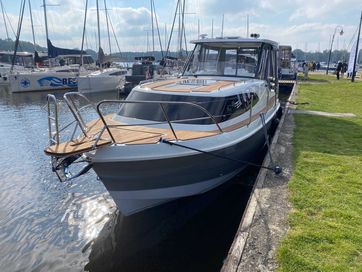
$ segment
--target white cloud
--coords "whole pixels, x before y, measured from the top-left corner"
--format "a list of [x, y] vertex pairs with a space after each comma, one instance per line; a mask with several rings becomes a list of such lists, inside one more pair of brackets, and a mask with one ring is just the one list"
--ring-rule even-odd
[[313, 19], [322, 19], [326, 17], [333, 18], [338, 18], [340, 13], [342, 13], [347, 10], [355, 8], [361, 7], [361, 0], [321, 0], [317, 1], [313, 0], [295, 0], [295, 11], [290, 15], [290, 20], [295, 20], [300, 18]]
[[[235, 36], [246, 36], [246, 16], [249, 15], [250, 21], [250, 32], [260, 33], [262, 37], [272, 39], [282, 43], [315, 50], [319, 45], [321, 49], [328, 48], [330, 37], [338, 24], [343, 26], [345, 34], [335, 38], [340, 41], [340, 45], [348, 45], [357, 26], [361, 5], [360, 0], [283, 0], [256, 0], [252, 2], [244, 0], [230, 0], [226, 1], [212, 0], [188, 0], [186, 22], [187, 39], [191, 40], [197, 38], [198, 24], [199, 19], [201, 33], [206, 33], [211, 36], [212, 27], [210, 22], [214, 21], [214, 36], [219, 36], [221, 32], [221, 17], [225, 14], [224, 35]], [[149, 35], [149, 45], [151, 44], [150, 27], [150, 9], [148, 1], [109, 1], [107, 6], [111, 9], [109, 13], [122, 51], [145, 50], [147, 45], [147, 31]], [[49, 35], [55, 46], [71, 48], [80, 47], [82, 34], [85, 0], [80, 1], [68, 0], [47, 0], [48, 8]], [[158, 0], [157, 4], [158, 20], [163, 41], [164, 26], [166, 23], [169, 34], [176, 5], [176, 1]], [[45, 46], [45, 37], [43, 11], [40, 6], [41, 0], [34, 1], [32, 6], [37, 42]], [[89, 2], [93, 4], [88, 11], [87, 34], [87, 45], [95, 50], [97, 42], [96, 36], [97, 28], [95, 6], [94, 1]], [[101, 14], [101, 40], [102, 46], [107, 52], [108, 48], [107, 30], [104, 13], [102, 9]], [[26, 10], [21, 39], [32, 41], [30, 22], [28, 12]], [[12, 12], [7, 13], [16, 28], [18, 7], [13, 4]], [[0, 37], [4, 38], [6, 35], [4, 27], [0, 27]], [[117, 46], [111, 32], [113, 52]], [[173, 41], [177, 39], [177, 34], [175, 30]], [[50, 4], [60, 4], [60, 6], [50, 6]], [[157, 48], [158, 50], [158, 38], [156, 37]], [[102, 4], [100, 8], [103, 9], [103, 0]], [[12, 3], [17, 1], [8, 1]]]

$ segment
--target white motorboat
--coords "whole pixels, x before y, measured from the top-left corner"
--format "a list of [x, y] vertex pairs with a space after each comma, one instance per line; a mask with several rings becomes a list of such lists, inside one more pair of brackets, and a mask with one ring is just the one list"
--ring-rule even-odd
[[127, 69], [123, 68], [108, 68], [93, 72], [87, 75], [81, 76], [78, 79], [78, 91], [82, 93], [97, 92], [102, 92], [106, 91], [119, 90], [124, 86], [125, 82], [125, 77], [127, 73]]
[[292, 47], [288, 45], [280, 45], [279, 48], [279, 77], [280, 79], [291, 80], [296, 80], [297, 78], [297, 62], [293, 55], [292, 51]]
[[[157, 81], [153, 80], [142, 82], [132, 90], [126, 100], [111, 100], [99, 102], [95, 107], [100, 118], [87, 123], [82, 110], [86, 97], [78, 93], [66, 93], [64, 97], [75, 118], [77, 126], [81, 129], [80, 135], [72, 140], [61, 143], [59, 139], [61, 135], [56, 110], [57, 103], [54, 96], [48, 95], [50, 146], [45, 149], [45, 153], [51, 156], [53, 169], [61, 180], [65, 180], [77, 177], [92, 168], [106, 187], [123, 214], [130, 215], [178, 198], [201, 194], [224, 183], [237, 174], [257, 156], [266, 142], [266, 132], [280, 108], [278, 97], [278, 44], [269, 40], [234, 38], [198, 39], [181, 77]], [[72, 163], [81, 160], [88, 163], [78, 174], [71, 175], [70, 171]], [[108, 111], [117, 108], [111, 115]]]

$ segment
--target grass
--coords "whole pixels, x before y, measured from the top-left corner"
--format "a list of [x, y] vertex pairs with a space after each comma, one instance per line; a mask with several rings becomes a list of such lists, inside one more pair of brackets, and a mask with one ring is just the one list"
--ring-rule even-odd
[[358, 118], [330, 118], [317, 116], [295, 115], [296, 127], [294, 137], [294, 172], [293, 177], [289, 184], [290, 198], [293, 209], [289, 216], [290, 229], [278, 250], [279, 271], [362, 271], [362, 82], [351, 83], [347, 80], [336, 81], [333, 76], [313, 75], [310, 82], [301, 84], [297, 102], [310, 102], [297, 107], [301, 109], [334, 112], [348, 112], [356, 114]]

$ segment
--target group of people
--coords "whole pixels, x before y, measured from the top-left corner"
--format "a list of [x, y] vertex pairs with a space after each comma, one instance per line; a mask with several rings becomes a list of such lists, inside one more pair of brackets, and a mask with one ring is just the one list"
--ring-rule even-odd
[[315, 61], [311, 62], [308, 64], [309, 68], [309, 70], [314, 72], [315, 71], [321, 70], [320, 69], [321, 66], [319, 62], [313, 62]]
[[[303, 62], [302, 67], [303, 72], [304, 76], [304, 80], [307, 80], [308, 78], [308, 72], [311, 71], [316, 71], [320, 70], [321, 66], [319, 62]], [[339, 61], [336, 67], [336, 74], [337, 80], [344, 77], [344, 75], [347, 71], [348, 67], [348, 64], [344, 61]], [[347, 78], [351, 75], [347, 74]]]

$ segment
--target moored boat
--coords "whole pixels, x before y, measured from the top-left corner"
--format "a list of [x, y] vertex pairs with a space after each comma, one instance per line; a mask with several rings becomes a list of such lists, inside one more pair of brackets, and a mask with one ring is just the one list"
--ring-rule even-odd
[[[17, 92], [44, 91], [54, 90], [77, 89], [78, 84], [77, 84], [79, 73], [79, 68], [78, 64], [73, 66], [61, 66], [55, 67], [48, 69], [34, 69], [30, 71], [20, 71], [14, 72], [8, 75], [9, 87], [10, 91], [14, 93]], [[86, 73], [88, 71], [83, 71]]]
[[[59, 128], [52, 134], [51, 120], [55, 120], [58, 128], [57, 118], [49, 116], [51, 143], [45, 150], [46, 154], [52, 156], [53, 169], [62, 181], [85, 173], [88, 169], [93, 168], [112, 196], [123, 214], [129, 215], [178, 198], [203, 193], [222, 184], [237, 174], [255, 158], [266, 142], [266, 131], [279, 110], [278, 91], [278, 44], [269, 40], [234, 38], [203, 39], [194, 41], [195, 46], [181, 77], [158, 81], [152, 80], [143, 82], [134, 88], [125, 101], [100, 101], [95, 108], [100, 118], [86, 123], [75, 103], [76, 98], [87, 99], [78, 93], [65, 93], [65, 98], [82, 132], [80, 136], [68, 142], [59, 143]], [[77, 174], [72, 176], [69, 171], [69, 164], [80, 159], [89, 163]], [[110, 105], [115, 105], [118, 110], [114, 113], [105, 115]], [[55, 98], [50, 96], [49, 110], [55, 104]]]
[[33, 54], [28, 52], [16, 52], [16, 54], [13, 67], [12, 66], [14, 56], [14, 52], [8, 51], [4, 51], [0, 52], [0, 86], [7, 86], [9, 85], [8, 74], [9, 76], [11, 70], [16, 71], [26, 71], [31, 69], [34, 67], [33, 58]]
[[87, 75], [80, 76], [78, 79], [78, 91], [82, 93], [111, 91], [121, 89], [124, 85], [125, 81], [125, 77], [127, 73], [127, 69], [123, 68], [108, 68], [93, 72]]

